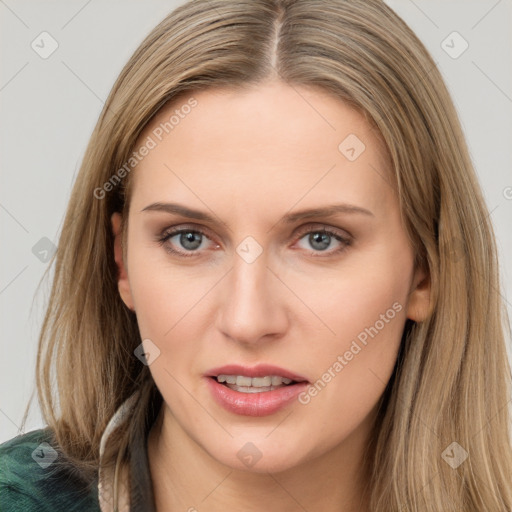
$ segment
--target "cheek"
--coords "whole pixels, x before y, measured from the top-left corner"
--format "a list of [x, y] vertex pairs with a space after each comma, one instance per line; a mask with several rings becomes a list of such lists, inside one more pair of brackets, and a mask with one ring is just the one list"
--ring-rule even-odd
[[206, 289], [189, 277], [185, 278], [178, 270], [157, 266], [140, 265], [130, 278], [141, 339], [149, 339], [159, 348], [159, 355], [150, 366], [152, 376], [157, 386], [161, 391], [167, 404], [174, 410], [186, 410], [191, 416], [197, 413], [190, 408], [189, 397], [184, 388], [194, 396], [197, 392], [198, 379], [189, 379], [189, 373], [197, 374], [196, 361], [205, 332], [204, 303], [201, 299]]
[[[317, 315], [324, 327], [323, 346], [336, 351], [342, 350], [349, 341], [358, 338], [364, 344], [366, 329], [370, 329], [379, 339], [396, 338], [401, 331], [405, 322], [405, 313], [413, 264], [404, 256], [400, 262], [391, 255], [381, 254], [366, 258], [356, 258], [337, 269], [322, 274], [311, 272], [300, 277], [295, 277], [294, 290]], [[288, 279], [294, 279], [290, 274]]]
[[194, 309], [209, 288], [215, 284], [211, 276], [196, 276], [192, 267], [181, 267], [171, 264], [163, 248], [157, 247], [146, 248], [142, 243], [137, 248], [134, 242], [134, 250], [129, 254], [128, 261], [129, 265], [128, 269], [130, 286], [141, 336], [163, 341], [170, 339], [175, 325], [187, 320], [188, 316]]
[[[369, 260], [353, 265], [347, 270], [328, 280], [328, 290], [322, 287], [313, 287], [311, 282], [303, 282], [301, 292], [326, 327], [313, 350], [308, 351], [307, 359], [314, 362], [315, 382], [301, 402], [314, 408], [318, 415], [323, 409], [336, 411], [348, 422], [361, 421], [379, 399], [393, 371], [406, 319], [406, 306], [412, 262], [405, 254], [401, 260], [381, 254], [376, 265]], [[350, 412], [351, 418], [346, 417]]]

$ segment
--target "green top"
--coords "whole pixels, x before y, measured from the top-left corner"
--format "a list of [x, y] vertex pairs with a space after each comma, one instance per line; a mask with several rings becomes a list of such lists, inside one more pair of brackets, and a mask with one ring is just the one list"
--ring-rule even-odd
[[32, 431], [15, 437], [0, 445], [0, 512], [100, 512], [98, 497], [97, 480], [87, 485], [68, 465], [58, 464], [64, 460], [62, 456], [55, 447], [50, 428]]

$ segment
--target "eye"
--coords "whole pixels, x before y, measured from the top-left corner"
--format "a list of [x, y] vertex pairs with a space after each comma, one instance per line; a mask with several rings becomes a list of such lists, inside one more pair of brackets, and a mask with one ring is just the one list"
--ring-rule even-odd
[[[165, 250], [169, 253], [185, 257], [195, 256], [208, 247], [208, 242], [213, 243], [204, 232], [200, 230], [187, 228], [185, 228], [167, 230], [157, 240], [159, 244], [164, 246]], [[213, 247], [219, 247], [216, 243]]]
[[[306, 250], [314, 249], [310, 254], [313, 256], [329, 256], [340, 253], [350, 245], [351, 239], [349, 235], [323, 227], [319, 229], [310, 227], [307, 231], [302, 231], [300, 240], [299, 241], [299, 246]], [[308, 246], [300, 245], [300, 241], [304, 243]]]
[[[165, 231], [157, 238], [157, 242], [169, 253], [181, 257], [187, 257], [200, 256], [203, 251], [210, 249], [215, 249], [221, 246], [211, 240], [205, 232], [200, 229], [183, 226], [176, 228], [172, 228]], [[323, 256], [328, 257], [339, 253], [345, 250], [351, 243], [351, 237], [348, 233], [332, 229], [328, 229], [324, 226], [318, 227], [313, 226], [302, 230], [299, 234], [300, 238], [298, 244], [300, 248], [309, 251], [309, 255], [316, 257]]]

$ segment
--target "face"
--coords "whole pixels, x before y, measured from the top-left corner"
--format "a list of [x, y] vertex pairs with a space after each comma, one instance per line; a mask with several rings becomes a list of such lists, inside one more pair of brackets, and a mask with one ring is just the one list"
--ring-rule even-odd
[[[428, 286], [425, 274], [413, 265], [414, 254], [401, 219], [387, 154], [376, 133], [358, 112], [321, 90], [270, 83], [246, 90], [208, 89], [180, 98], [160, 111], [141, 135], [137, 145], [151, 147], [134, 171], [128, 222], [126, 262], [122, 260], [120, 237], [116, 237], [116, 261], [120, 268], [119, 289], [122, 299], [136, 314], [153, 378], [164, 398], [166, 427], [198, 451], [229, 467], [261, 472], [284, 470], [347, 447], [349, 442], [369, 432], [376, 406], [391, 375], [407, 317], [421, 322], [428, 308]], [[112, 217], [114, 234], [119, 232], [119, 213]], [[172, 129], [166, 124], [175, 113]]]

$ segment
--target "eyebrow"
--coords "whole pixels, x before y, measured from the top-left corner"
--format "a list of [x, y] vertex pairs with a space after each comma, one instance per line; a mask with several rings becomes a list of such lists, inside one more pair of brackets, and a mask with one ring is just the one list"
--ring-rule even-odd
[[[370, 210], [354, 205], [344, 203], [340, 204], [334, 204], [319, 208], [306, 209], [287, 214], [278, 222], [286, 224], [291, 224], [300, 220], [334, 216], [339, 213], [352, 214], [361, 214], [374, 217], [374, 215]], [[215, 223], [215, 217], [203, 211], [195, 210], [176, 203], [167, 203], [157, 202], [149, 205], [142, 209], [141, 212], [159, 211], [173, 214], [177, 214], [189, 218], [212, 223]]]

